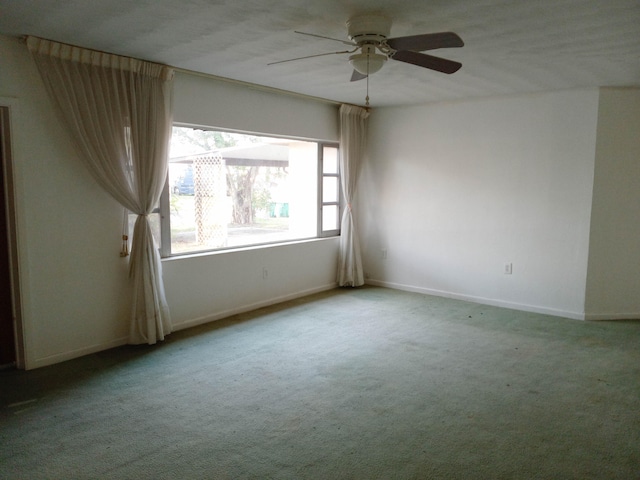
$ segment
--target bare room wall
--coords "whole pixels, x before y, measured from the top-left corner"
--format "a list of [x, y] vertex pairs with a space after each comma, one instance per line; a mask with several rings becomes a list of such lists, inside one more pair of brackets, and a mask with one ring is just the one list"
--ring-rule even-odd
[[[363, 246], [365, 271], [369, 283], [526, 310], [536, 311], [582, 319], [584, 312], [598, 104], [598, 89], [482, 99], [460, 102], [375, 110], [370, 117], [369, 159], [364, 166], [357, 199], [358, 219]], [[511, 274], [504, 274], [506, 265], [511, 267]]]

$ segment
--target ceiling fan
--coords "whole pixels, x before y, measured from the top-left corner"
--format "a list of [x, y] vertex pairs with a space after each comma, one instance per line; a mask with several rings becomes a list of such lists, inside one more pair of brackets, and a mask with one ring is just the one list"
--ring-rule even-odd
[[[445, 48], [463, 47], [464, 43], [458, 35], [452, 32], [446, 32], [423, 34], [393, 38], [389, 38], [391, 23], [390, 19], [385, 16], [377, 14], [369, 14], [353, 17], [346, 22], [349, 41], [298, 31], [294, 32], [299, 34], [336, 41], [352, 47], [350, 50], [324, 53], [269, 63], [270, 65], [334, 54], [350, 54], [349, 61], [354, 70], [351, 77], [351, 81], [366, 79], [372, 74], [380, 70], [388, 59], [394, 60], [441, 72], [447, 74], [451, 74], [459, 70], [462, 65], [458, 62], [426, 54], [420, 53], [424, 51]], [[369, 100], [367, 92], [367, 107]]]

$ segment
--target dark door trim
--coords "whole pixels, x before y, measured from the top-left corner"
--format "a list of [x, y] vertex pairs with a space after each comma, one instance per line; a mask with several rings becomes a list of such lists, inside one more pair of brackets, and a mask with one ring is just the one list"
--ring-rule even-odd
[[13, 163], [11, 135], [12, 118], [16, 105], [15, 99], [0, 98], [0, 145], [2, 149], [0, 153], [3, 185], [2, 192], [4, 198], [2, 204], [6, 218], [5, 222], [6, 230], [6, 250], [0, 253], [8, 257], [8, 272], [10, 288], [10, 297], [12, 313], [12, 324], [14, 347], [14, 360], [17, 368], [25, 368], [25, 357], [22, 318], [22, 309], [19, 278], [17, 229]]

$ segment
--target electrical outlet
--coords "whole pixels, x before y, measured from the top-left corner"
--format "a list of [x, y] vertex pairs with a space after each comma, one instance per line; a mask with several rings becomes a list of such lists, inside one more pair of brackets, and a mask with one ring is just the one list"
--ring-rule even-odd
[[381, 249], [381, 258], [384, 260], [388, 259], [387, 258], [387, 250], [388, 249], [385, 248]]
[[262, 273], [262, 277], [263, 279], [267, 279], [268, 277], [268, 272], [267, 268], [263, 268]]
[[508, 275], [512, 274], [512, 263], [510, 262], [504, 264], [504, 274], [508, 274]]

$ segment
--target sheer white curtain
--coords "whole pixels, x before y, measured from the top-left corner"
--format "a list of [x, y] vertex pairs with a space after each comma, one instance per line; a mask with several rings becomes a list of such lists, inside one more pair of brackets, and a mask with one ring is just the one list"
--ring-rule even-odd
[[168, 148], [172, 125], [171, 104], [173, 70], [169, 67], [67, 45], [29, 36], [27, 43], [51, 98], [87, 166], [99, 184], [125, 208], [138, 215], [135, 223], [130, 260], [130, 275], [133, 281], [133, 307], [129, 339], [132, 344], [153, 343], [164, 338], [172, 329], [168, 306], [165, 297], [159, 253], [150, 229], [148, 218], [158, 201], [166, 179]]
[[359, 165], [364, 155], [366, 139], [366, 122], [369, 114], [367, 110], [361, 107], [346, 105], [342, 105], [340, 109], [340, 162], [341, 182], [343, 194], [346, 204], [342, 217], [339, 255], [338, 276], [338, 286], [360, 286], [364, 284], [364, 277], [358, 238], [354, 220], [352, 201], [355, 195]]

